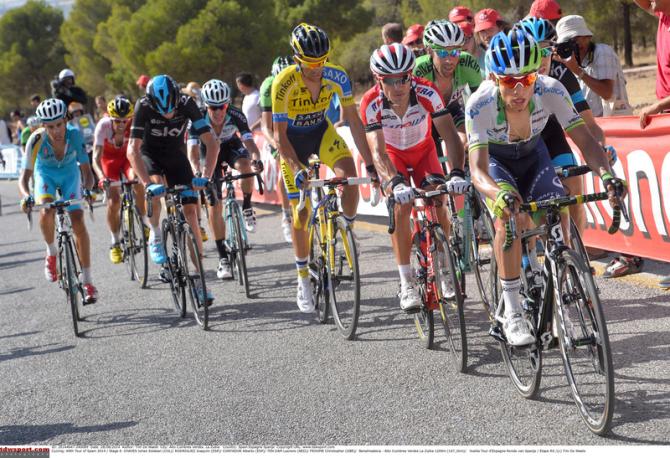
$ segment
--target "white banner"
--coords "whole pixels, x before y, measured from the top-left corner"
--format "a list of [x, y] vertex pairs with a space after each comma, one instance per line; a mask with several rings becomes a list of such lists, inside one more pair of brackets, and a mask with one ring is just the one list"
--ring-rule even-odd
[[0, 152], [4, 161], [4, 168], [0, 168], [0, 179], [14, 179], [18, 178], [21, 170], [22, 154], [20, 147], [12, 144], [8, 144], [6, 145], [0, 145]]

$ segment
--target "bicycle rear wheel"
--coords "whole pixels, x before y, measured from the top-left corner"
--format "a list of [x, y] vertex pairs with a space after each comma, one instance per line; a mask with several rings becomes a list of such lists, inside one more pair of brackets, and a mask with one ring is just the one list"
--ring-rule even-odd
[[610, 344], [601, 302], [590, 271], [578, 253], [572, 250], [562, 252], [563, 261], [559, 274], [559, 289], [560, 303], [555, 309], [555, 317], [558, 321], [559, 344], [566, 374], [572, 394], [581, 416], [589, 429], [595, 434], [604, 435], [609, 431], [614, 409], [614, 372]]
[[239, 284], [244, 286], [246, 298], [250, 298], [250, 289], [246, 264], [246, 252], [244, 238], [242, 234], [244, 221], [239, 207], [236, 203], [233, 208], [236, 209], [232, 212], [233, 232], [235, 243], [236, 256], [235, 257], [235, 268], [237, 272]]
[[488, 211], [478, 198], [472, 200], [479, 207], [477, 211], [479, 218], [474, 221], [474, 237], [472, 238], [473, 268], [481, 299], [490, 319], [493, 319], [495, 309], [497, 302], [495, 298], [498, 286], [496, 263], [493, 248], [493, 242], [495, 235], [493, 221]]
[[343, 336], [349, 340], [353, 339], [357, 328], [360, 309], [360, 280], [357, 248], [351, 228], [341, 216], [331, 221], [332, 227], [332, 238], [327, 245], [328, 249], [326, 253], [326, 269], [328, 281], [330, 303], [335, 323]]
[[420, 234], [413, 235], [413, 252], [410, 258], [411, 267], [414, 274], [416, 283], [415, 286], [419, 291], [422, 302], [420, 310], [413, 315], [415, 327], [420, 341], [426, 349], [432, 349], [434, 342], [434, 337], [435, 333], [434, 326], [434, 317], [433, 310], [428, 308], [428, 297], [426, 288], [427, 274], [425, 264], [425, 255], [422, 251]]
[[169, 278], [169, 282], [174, 306], [181, 318], [184, 318], [186, 313], [186, 295], [184, 273], [180, 264], [180, 244], [174, 229], [168, 218], [162, 221], [162, 235], [167, 257], [167, 261], [163, 266], [164, 272]]
[[121, 217], [123, 238], [122, 243], [124, 256], [131, 280], [135, 280], [139, 283], [141, 288], [146, 288], [148, 273], [148, 254], [147, 241], [142, 220], [138, 209], [125, 205], [124, 206]]
[[76, 337], [80, 337], [80, 333], [78, 327], [78, 323], [81, 319], [82, 295], [80, 289], [79, 281], [77, 272], [76, 257], [73, 245], [73, 240], [67, 236], [63, 242], [62, 251], [64, 251], [64, 264], [63, 261], [63, 253], [59, 255], [61, 281], [66, 294], [67, 300], [70, 307], [74, 333]]
[[449, 347], [455, 367], [460, 372], [465, 372], [467, 368], [467, 339], [464, 312], [464, 298], [459, 279], [459, 273], [464, 276], [448, 240], [439, 226], [435, 231], [435, 242], [436, 250], [432, 253], [434, 268], [434, 287], [439, 306], [444, 331], [449, 343]]
[[318, 224], [310, 225], [310, 243], [309, 266], [310, 276], [313, 292], [314, 301], [319, 323], [325, 324], [328, 319], [330, 303], [329, 292], [329, 281], [326, 266], [326, 257], [322, 248]]
[[[187, 285], [189, 301], [194, 317], [203, 330], [208, 330], [208, 311], [210, 303], [207, 297], [207, 291], [205, 275], [202, 263], [202, 258], [197, 244], [197, 240], [192, 229], [188, 223], [182, 223], [181, 229], [181, 261]], [[194, 263], [196, 269], [191, 269], [190, 261]]]

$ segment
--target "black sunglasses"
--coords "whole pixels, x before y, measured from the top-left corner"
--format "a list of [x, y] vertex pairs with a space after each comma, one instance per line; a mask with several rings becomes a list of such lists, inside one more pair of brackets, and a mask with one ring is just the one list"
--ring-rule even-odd
[[208, 108], [214, 111], [226, 110], [228, 108], [229, 104], [227, 103], [221, 106], [212, 106], [208, 105]]

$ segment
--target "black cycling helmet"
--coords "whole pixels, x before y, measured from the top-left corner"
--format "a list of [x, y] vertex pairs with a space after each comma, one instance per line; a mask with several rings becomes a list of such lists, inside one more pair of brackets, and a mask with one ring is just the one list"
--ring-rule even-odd
[[318, 59], [326, 58], [329, 53], [330, 49], [330, 43], [327, 35], [324, 30], [316, 26], [310, 25], [305, 23], [301, 23], [293, 29], [291, 36], [291, 46], [297, 58]]
[[167, 74], [154, 76], [149, 82], [146, 89], [146, 94], [152, 107], [160, 114], [169, 114], [177, 108], [181, 96], [179, 87], [175, 80]]

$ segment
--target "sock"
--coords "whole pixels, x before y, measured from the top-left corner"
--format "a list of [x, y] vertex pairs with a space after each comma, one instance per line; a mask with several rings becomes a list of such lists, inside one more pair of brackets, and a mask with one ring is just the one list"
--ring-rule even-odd
[[282, 218], [285, 220], [291, 220], [292, 212], [291, 208], [285, 209], [286, 208], [282, 209]]
[[150, 230], [149, 243], [161, 243], [162, 241], [162, 235], [159, 226], [155, 226], [151, 224], [150, 225]]
[[351, 217], [343, 213], [343, 216], [345, 220], [349, 226], [353, 226], [354, 223], [356, 218], [356, 215], [352, 216]]
[[227, 250], [225, 246], [224, 239], [220, 239], [222, 240], [217, 240], [215, 241], [219, 256], [220, 259], [228, 259], [228, 255]]
[[111, 235], [111, 241], [113, 245], [118, 245], [120, 242], [120, 233], [118, 232], [112, 232]]
[[309, 280], [308, 257], [301, 258], [295, 257], [296, 268], [298, 273], [298, 277], [304, 284], [304, 279]]
[[92, 283], [91, 278], [91, 271], [90, 267], [86, 268], [87, 267], [82, 267], [81, 278], [82, 276], [82, 281], [84, 284], [88, 284]]
[[513, 279], [501, 279], [502, 291], [505, 304], [505, 316], [509, 317], [513, 314], [522, 312], [521, 305], [519, 299], [519, 294], [521, 283], [520, 277], [518, 277]]
[[403, 288], [412, 283], [412, 269], [410, 263], [405, 265], [398, 265], [398, 269], [400, 277], [401, 283], [401, 287]]
[[244, 193], [243, 196], [243, 204], [242, 208], [245, 209], [251, 208], [251, 193]]
[[54, 241], [50, 244], [46, 244], [47, 252], [48, 255], [51, 256], [55, 256], [57, 253], [57, 247]]

